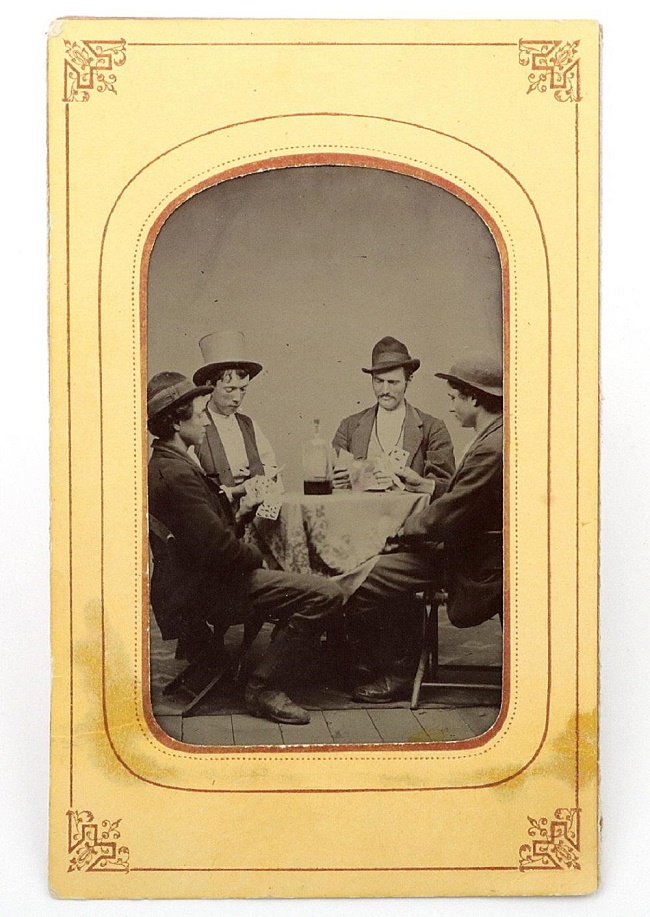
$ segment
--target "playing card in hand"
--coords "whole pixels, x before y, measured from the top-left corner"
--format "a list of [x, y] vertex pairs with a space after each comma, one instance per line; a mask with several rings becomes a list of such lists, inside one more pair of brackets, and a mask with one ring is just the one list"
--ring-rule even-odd
[[393, 463], [393, 467], [395, 471], [402, 471], [406, 466], [407, 461], [409, 457], [409, 452], [403, 449], [395, 448], [390, 452], [389, 456]]
[[277, 520], [280, 512], [282, 500], [278, 499], [268, 499], [258, 506], [256, 514], [258, 517], [271, 520]]

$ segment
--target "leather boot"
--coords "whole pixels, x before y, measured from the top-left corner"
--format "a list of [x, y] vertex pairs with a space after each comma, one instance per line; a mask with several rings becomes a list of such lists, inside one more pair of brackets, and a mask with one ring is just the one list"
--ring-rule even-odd
[[379, 617], [378, 637], [377, 641], [381, 663], [377, 668], [382, 674], [355, 689], [351, 696], [354, 701], [360, 703], [379, 704], [408, 699], [412, 690], [413, 681], [419, 657], [421, 637], [422, 606], [412, 599], [407, 599], [397, 612], [385, 613]]
[[352, 699], [356, 702], [361, 703], [379, 704], [408, 699], [411, 694], [416, 666], [409, 655], [400, 659], [393, 660], [387, 672], [369, 683], [356, 688], [352, 695]]
[[290, 699], [281, 688], [288, 684], [294, 674], [305, 649], [308, 640], [288, 627], [279, 632], [270, 645], [262, 660], [253, 673], [245, 689], [245, 702], [249, 712], [253, 715], [265, 718], [275, 722], [286, 724], [304, 725], [310, 722], [309, 714]]
[[356, 702], [360, 703], [379, 704], [408, 699], [411, 693], [413, 684], [413, 675], [402, 675], [394, 673], [389, 673], [376, 679], [372, 682], [359, 687], [352, 693], [352, 699]]

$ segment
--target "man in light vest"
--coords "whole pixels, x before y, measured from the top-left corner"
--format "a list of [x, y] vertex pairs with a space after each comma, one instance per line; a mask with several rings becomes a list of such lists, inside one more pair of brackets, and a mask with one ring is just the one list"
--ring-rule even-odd
[[259, 475], [274, 477], [277, 473], [277, 461], [272, 447], [256, 422], [239, 410], [243, 402], [250, 382], [262, 369], [262, 364], [247, 359], [243, 332], [222, 331], [207, 335], [200, 340], [199, 344], [205, 364], [194, 373], [193, 380], [196, 386], [208, 386], [213, 389], [205, 411], [206, 435], [197, 452], [199, 460], [206, 473], [216, 479], [223, 490], [235, 504], [244, 495], [246, 481]]

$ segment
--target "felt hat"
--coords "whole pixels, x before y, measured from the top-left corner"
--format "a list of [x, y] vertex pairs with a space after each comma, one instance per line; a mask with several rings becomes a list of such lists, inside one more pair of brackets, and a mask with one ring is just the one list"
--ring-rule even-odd
[[179, 373], [167, 371], [154, 375], [147, 385], [147, 415], [149, 422], [169, 409], [178, 406], [199, 396], [208, 394], [213, 390], [207, 386], [196, 386], [186, 377]]
[[205, 364], [194, 373], [193, 380], [197, 385], [202, 385], [220, 369], [241, 369], [247, 371], [251, 380], [262, 370], [262, 365], [246, 359], [244, 334], [239, 331], [221, 331], [206, 335], [198, 342]]
[[412, 358], [404, 344], [392, 336], [386, 336], [376, 343], [372, 351], [372, 365], [368, 368], [362, 368], [363, 372], [372, 374], [382, 372], [401, 367], [411, 372], [415, 372], [420, 367], [420, 359]]
[[448, 373], [434, 373], [437, 377], [445, 379], [451, 382], [459, 382], [489, 394], [501, 397], [503, 396], [503, 371], [501, 361], [487, 354], [476, 352], [467, 354], [454, 363]]

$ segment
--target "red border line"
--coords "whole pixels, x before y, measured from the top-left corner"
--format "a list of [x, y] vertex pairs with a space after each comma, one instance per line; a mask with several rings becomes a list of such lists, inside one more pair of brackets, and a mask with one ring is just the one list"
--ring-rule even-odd
[[[546, 266], [549, 332], [549, 346], [548, 367], [550, 373], [552, 351], [550, 266], [547, 245], [539, 213], [529, 193], [511, 171], [494, 157], [467, 141], [436, 129], [412, 122], [378, 116], [336, 112], [304, 112], [268, 116], [222, 126], [181, 142], [153, 159], [132, 176], [117, 196], [106, 220], [102, 237], [99, 267], [98, 312], [100, 426], [100, 450], [102, 469], [100, 481], [101, 501], [100, 539], [101, 549], [100, 571], [101, 579], [102, 645], [102, 679], [104, 687], [102, 698], [105, 731], [114, 754], [127, 771], [148, 784], [168, 786], [146, 778], [132, 770], [120, 756], [109, 733], [105, 696], [106, 660], [105, 611], [104, 524], [103, 438], [102, 410], [103, 406], [101, 344], [101, 325], [102, 291], [101, 280], [106, 233], [113, 213], [125, 191], [146, 168], [169, 153], [195, 140], [236, 126], [290, 117], [305, 117], [322, 116], [362, 118], [411, 126], [452, 139], [482, 154], [510, 177], [521, 190], [531, 206], [540, 231]], [[257, 790], [202, 789], [181, 787], [168, 787], [190, 792], [249, 793], [321, 793], [434, 791], [448, 789], [480, 788], [499, 785], [510, 781], [523, 772], [536, 760], [547, 738], [549, 725], [551, 676], [551, 636], [550, 505], [551, 470], [550, 466], [551, 403], [549, 390], [548, 418], [547, 481], [549, 496], [547, 507], [547, 563], [548, 567], [547, 626], [548, 651], [547, 668], [548, 687], [544, 728], [538, 747], [529, 761], [514, 773], [501, 780], [475, 786], [449, 787], [394, 788]], [[254, 746], [255, 754], [265, 750], [266, 746]], [[399, 749], [407, 752], [414, 749], [400, 745]], [[283, 747], [277, 746], [270, 750], [283, 752]], [[364, 746], [363, 751], [374, 750], [372, 746]], [[250, 754], [250, 748], [243, 748], [241, 752]], [[427, 742], [426, 749], [433, 750], [432, 745]], [[341, 746], [333, 746], [336, 751], [343, 750]], [[442, 747], [448, 748], [455, 743], [449, 743]], [[204, 749], [198, 747], [199, 753], [205, 753]], [[232, 752], [233, 748], [226, 748], [225, 752]], [[293, 752], [297, 749], [290, 746], [289, 751]], [[379, 746], [384, 750], [390, 750], [385, 746]]]
[[579, 623], [581, 598], [580, 587], [580, 555], [581, 551], [580, 536], [580, 344], [580, 269], [579, 246], [579, 185], [580, 181], [579, 164], [579, 106], [575, 104], [575, 126], [576, 214], [576, 346], [576, 514], [576, 633], [575, 712], [575, 807], [579, 810], [580, 780], [580, 760], [579, 756], [580, 740], [580, 721], [579, 675], [580, 641]]
[[518, 47], [518, 42], [126, 42], [129, 47], [493, 47]]
[[[502, 283], [502, 312], [505, 328], [509, 323], [509, 264], [507, 250], [499, 228], [489, 212], [471, 195], [454, 183], [434, 173], [396, 161], [356, 154], [328, 153], [302, 153], [250, 162], [205, 179], [185, 191], [167, 205], [154, 222], [144, 246], [140, 274], [140, 325], [143, 330], [147, 328], [147, 282], [150, 257], [158, 233], [171, 214], [197, 193], [236, 178], [262, 171], [323, 165], [373, 168], [378, 170], [403, 174], [441, 188], [471, 207], [487, 227], [495, 241], [500, 260]], [[146, 669], [142, 674], [145, 715], [149, 728], [163, 745], [174, 748], [182, 747], [186, 753], [250, 753], [250, 748], [261, 748], [267, 753], [286, 753], [297, 750], [295, 746], [189, 746], [172, 738], [161, 729], [152, 714], [149, 684], [148, 654], [149, 622], [149, 596], [145, 589], [143, 597], [143, 663]], [[407, 751], [440, 750], [478, 747], [486, 744], [499, 730], [507, 714], [510, 684], [509, 649], [504, 631], [503, 653], [505, 664], [503, 669], [505, 702], [501, 707], [498, 718], [488, 731], [475, 738], [453, 742], [407, 743]], [[367, 752], [404, 750], [404, 743], [376, 743], [332, 745], [326, 743], [318, 745], [319, 751], [362, 751]], [[509, 595], [505, 594], [505, 620], [509, 621]], [[146, 443], [145, 429], [140, 431], [140, 442]], [[143, 464], [146, 473], [146, 448], [143, 454]]]

